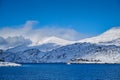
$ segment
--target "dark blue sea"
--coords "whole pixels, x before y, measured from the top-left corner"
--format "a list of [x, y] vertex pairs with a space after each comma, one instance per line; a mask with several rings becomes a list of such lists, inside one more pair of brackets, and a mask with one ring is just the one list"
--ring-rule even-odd
[[120, 80], [120, 64], [69, 64], [71, 65], [63, 64], [23, 64], [23, 66], [17, 67], [0, 67], [0, 80]]

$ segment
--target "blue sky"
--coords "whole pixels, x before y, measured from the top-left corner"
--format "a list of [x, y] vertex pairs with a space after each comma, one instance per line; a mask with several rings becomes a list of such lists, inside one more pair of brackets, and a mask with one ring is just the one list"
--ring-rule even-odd
[[97, 35], [103, 32], [112, 27], [116, 26], [120, 26], [120, 0], [0, 0], [0, 27], [3, 28], [7, 26], [14, 27], [17, 25], [24, 24], [26, 21], [31, 20], [35, 20], [39, 22], [39, 26], [34, 27], [36, 28], [40, 28], [46, 26], [54, 26], [62, 28], [71, 28], [81, 33], [88, 35]]

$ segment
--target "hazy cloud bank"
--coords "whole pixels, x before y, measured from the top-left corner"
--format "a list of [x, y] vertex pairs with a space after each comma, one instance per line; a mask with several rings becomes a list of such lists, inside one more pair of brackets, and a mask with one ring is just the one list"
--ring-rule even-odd
[[63, 28], [54, 26], [50, 26], [42, 27], [39, 28], [39, 26], [36, 28], [34, 28], [36, 24], [40, 23], [37, 21], [27, 21], [26, 23], [22, 25], [18, 25], [18, 27], [16, 28], [5, 27], [2, 29], [0, 29], [0, 47], [13, 47], [15, 46], [24, 44], [27, 45], [31, 44], [31, 40], [34, 43], [38, 41], [40, 41], [47, 37], [51, 37], [53, 36], [68, 40], [79, 40], [86, 37], [86, 35], [81, 34], [73, 29], [67, 28]]

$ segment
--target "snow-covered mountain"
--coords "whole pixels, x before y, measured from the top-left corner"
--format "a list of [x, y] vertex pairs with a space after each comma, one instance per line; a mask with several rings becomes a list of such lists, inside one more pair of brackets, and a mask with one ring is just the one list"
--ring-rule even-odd
[[51, 51], [46, 52], [42, 52], [37, 49], [29, 49], [21, 52], [13, 53], [6, 51], [1, 53], [0, 56], [0, 60], [8, 61], [12, 62], [27, 63], [48, 63], [63, 62], [65, 63], [70, 62], [74, 62], [78, 63], [79, 61], [79, 63], [86, 62], [103, 63], [120, 63], [120, 48], [119, 46], [105, 45], [107, 46], [103, 45], [100, 45], [88, 43], [76, 43], [74, 44], [63, 46], [59, 48], [55, 49]]
[[94, 37], [81, 40], [78, 42], [87, 42], [100, 44], [107, 45], [120, 45], [120, 27], [114, 27], [109, 30], [98, 36]]
[[40, 58], [45, 55], [45, 53], [40, 51], [38, 50], [40, 49], [34, 49], [36, 48], [32, 49], [29, 49], [22, 51], [14, 53], [16, 52], [14, 52], [4, 51], [0, 53], [0, 60], [2, 61], [9, 62], [13, 62], [26, 63], [36, 63], [40, 62]]
[[65, 45], [69, 44], [74, 43], [74, 41], [70, 41], [66, 40], [53, 36], [52, 37], [48, 37], [43, 39], [44, 40], [37, 41], [35, 45], [39, 45], [43, 44], [52, 43], [59, 45]]
[[31, 49], [35, 48], [40, 50], [41, 51], [45, 52], [50, 51], [52, 50], [60, 47], [63, 46], [70, 44], [75, 43], [74, 41], [70, 41], [55, 37], [50, 37], [46, 38], [37, 42], [35, 42], [31, 45], [28, 46], [24, 45], [20, 45], [13, 48], [11, 48], [7, 49], [8, 52], [12, 52], [15, 53], [27, 50], [27, 49]]
[[[91, 62], [93, 59], [94, 61], [92, 62], [100, 63], [120, 63], [120, 47], [116, 46], [111, 46], [113, 45], [109, 46], [99, 45], [88, 43], [75, 43], [75, 44], [64, 46], [59, 48], [55, 50], [53, 50], [47, 53], [47, 55], [42, 59], [44, 63], [45, 62], [71, 62], [75, 60], [76, 59], [85, 59], [89, 60], [86, 62]], [[83, 62], [82, 60], [79, 61]]]
[[75, 41], [71, 41], [60, 38], [59, 38], [55, 36], [50, 36], [52, 37], [48, 37], [38, 40], [32, 41], [32, 44], [28, 46], [37, 46], [47, 44], [51, 44], [64, 46], [65, 45], [71, 44], [77, 42]]
[[119, 47], [120, 39], [120, 29], [119, 27], [117, 28], [113, 28], [98, 36], [82, 40], [78, 41], [69, 41], [54, 37], [46, 38], [48, 39], [43, 39], [43, 41], [39, 41], [35, 44], [37, 45], [26, 46], [22, 45], [23, 46], [18, 46], [14, 48], [9, 49], [4, 51], [5, 50], [0, 50], [0, 60], [3, 61], [15, 62], [24, 63], [50, 63], [61, 62], [68, 63], [66, 62], [77, 63], [120, 63], [120, 45]]
[[31, 63], [36, 62], [34, 63], [41, 62], [40, 59], [40, 58], [46, 54], [45, 52], [48, 52], [54, 49], [56, 49], [62, 46], [63, 46], [73, 43], [72, 41], [69, 41], [55, 37], [50, 37], [45, 39], [41, 41], [39, 41], [36, 45], [32, 45], [28, 46], [24, 45], [16, 46], [16, 47], [5, 50], [0, 50], [0, 60], [4, 61], [17, 62], [27, 63]]

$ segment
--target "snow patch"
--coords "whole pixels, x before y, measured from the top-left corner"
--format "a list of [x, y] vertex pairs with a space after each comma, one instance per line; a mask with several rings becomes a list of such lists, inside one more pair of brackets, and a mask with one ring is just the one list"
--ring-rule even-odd
[[8, 62], [0, 62], [0, 67], [3, 66], [21, 66], [21, 64], [14, 63]]

